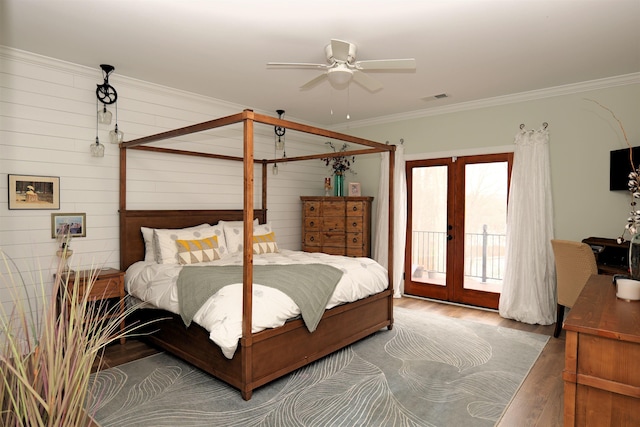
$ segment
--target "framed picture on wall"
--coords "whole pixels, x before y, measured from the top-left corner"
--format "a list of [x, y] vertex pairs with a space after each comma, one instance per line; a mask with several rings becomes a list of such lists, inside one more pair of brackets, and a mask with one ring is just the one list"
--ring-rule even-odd
[[349, 184], [349, 192], [348, 190], [349, 196], [361, 196], [361, 184], [356, 182], [353, 182]]
[[69, 233], [71, 237], [86, 237], [86, 213], [53, 213], [51, 216], [51, 237], [54, 238], [61, 234]]
[[38, 209], [55, 210], [60, 209], [60, 177], [25, 175], [18, 175], [8, 174], [8, 207], [15, 210], [24, 209]]

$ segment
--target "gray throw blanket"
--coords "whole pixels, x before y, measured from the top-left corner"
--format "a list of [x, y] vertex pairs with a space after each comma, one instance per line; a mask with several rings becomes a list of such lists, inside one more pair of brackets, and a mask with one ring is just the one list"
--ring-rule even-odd
[[[334, 291], [337, 284], [342, 276], [343, 272], [335, 267], [319, 264], [294, 264], [290, 265], [253, 265], [253, 283], [271, 287], [280, 290], [292, 299], [300, 309], [303, 320], [310, 333], [315, 330]], [[243, 283], [243, 266], [231, 265], [224, 266], [186, 266], [181, 269], [177, 281], [180, 313], [184, 323], [189, 326], [195, 314], [206, 301], [223, 287], [230, 284]]]

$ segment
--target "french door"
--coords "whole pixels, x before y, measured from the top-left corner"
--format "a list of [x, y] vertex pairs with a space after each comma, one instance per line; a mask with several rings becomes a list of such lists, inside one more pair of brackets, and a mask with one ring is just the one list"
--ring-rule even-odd
[[506, 220], [508, 188], [513, 157], [513, 153], [496, 154], [407, 161], [406, 167], [408, 203], [407, 238], [405, 261], [405, 293], [420, 296], [497, 309], [505, 266]]

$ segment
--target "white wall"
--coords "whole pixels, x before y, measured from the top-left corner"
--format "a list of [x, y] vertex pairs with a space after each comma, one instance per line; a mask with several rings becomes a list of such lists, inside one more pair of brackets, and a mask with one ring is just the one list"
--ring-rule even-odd
[[[86, 213], [86, 238], [73, 238], [71, 246], [74, 252], [69, 262], [73, 268], [119, 265], [118, 203], [119, 199], [119, 155], [117, 146], [109, 143], [108, 133], [115, 125], [99, 125], [99, 139], [106, 147], [104, 158], [90, 157], [89, 147], [96, 137], [96, 87], [103, 79], [99, 64], [93, 69], [0, 47], [0, 249], [15, 261], [18, 269], [27, 275], [27, 283], [40, 283], [40, 279], [28, 275], [42, 271], [44, 284], [51, 284], [55, 265], [57, 244], [51, 237], [51, 213]], [[183, 156], [177, 159], [157, 154], [133, 151], [128, 155], [129, 177], [127, 207], [131, 209], [160, 208], [242, 208], [242, 164], [238, 163]], [[241, 112], [244, 107], [119, 76], [116, 63], [116, 69], [109, 79], [118, 92], [118, 124], [128, 140]], [[269, 216], [281, 247], [292, 249], [300, 249], [301, 213], [299, 195], [323, 195], [323, 178], [328, 173], [322, 161], [317, 160], [281, 165], [279, 176], [269, 175]], [[8, 210], [8, 174], [60, 176], [60, 210]], [[182, 138], [182, 146], [205, 148], [213, 144], [212, 151], [241, 155], [242, 141], [239, 126], [219, 132]], [[256, 124], [256, 159], [273, 158], [273, 128]], [[288, 131], [286, 150], [288, 157], [318, 152], [318, 144], [292, 144], [300, 136]], [[0, 281], [0, 303], [8, 304], [7, 284]], [[257, 168], [256, 207], [260, 204], [260, 168]], [[275, 112], [261, 112], [276, 116]], [[320, 153], [326, 149], [320, 144]]]
[[[569, 93], [565, 90], [547, 91], [544, 97], [527, 101], [514, 101], [509, 99], [488, 101], [489, 106], [469, 108], [460, 105], [459, 111], [380, 124], [351, 124], [350, 131], [365, 138], [396, 143], [403, 137], [407, 157], [413, 159], [438, 156], [473, 154], [502, 149], [513, 151], [513, 138], [523, 122], [528, 129], [537, 129], [545, 122], [549, 123], [551, 172], [554, 207], [555, 234], [557, 238], [579, 240], [591, 236], [615, 238], [622, 233], [630, 209], [628, 191], [609, 192], [609, 154], [611, 150], [626, 148], [622, 133], [617, 123], [610, 113], [587, 99], [596, 100], [611, 109], [622, 122], [631, 145], [640, 147], [640, 75], [634, 75], [624, 79], [611, 79], [609, 87], [602, 81], [576, 86], [576, 93]], [[374, 171], [379, 163], [378, 158], [359, 159], [358, 176], [367, 195], [376, 195], [378, 178]], [[530, 93], [530, 98], [536, 98], [538, 93]]]

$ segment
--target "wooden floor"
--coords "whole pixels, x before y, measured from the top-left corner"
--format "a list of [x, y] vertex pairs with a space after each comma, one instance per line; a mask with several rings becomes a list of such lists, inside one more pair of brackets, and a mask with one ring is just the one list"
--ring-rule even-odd
[[[395, 300], [395, 306], [418, 310], [422, 310], [441, 315], [470, 320], [497, 326], [506, 327], [551, 336], [549, 341], [502, 418], [496, 427], [528, 426], [549, 427], [562, 426], [563, 398], [563, 384], [561, 376], [564, 365], [564, 330], [559, 338], [552, 338], [554, 325], [545, 326], [525, 324], [500, 317], [497, 312], [406, 297]], [[116, 344], [107, 347], [103, 360], [103, 368], [111, 367], [156, 353], [156, 350], [136, 339], [128, 339], [124, 345]]]

